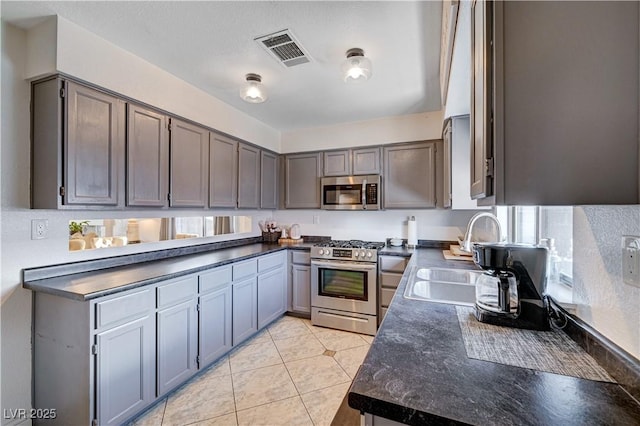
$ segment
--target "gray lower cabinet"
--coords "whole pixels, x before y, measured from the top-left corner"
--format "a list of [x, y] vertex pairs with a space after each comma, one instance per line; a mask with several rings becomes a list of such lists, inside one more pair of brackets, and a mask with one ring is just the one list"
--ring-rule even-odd
[[170, 207], [203, 207], [207, 205], [209, 175], [209, 130], [171, 117], [170, 131]]
[[401, 256], [396, 256], [380, 255], [378, 258], [378, 270], [379, 306], [378, 325], [383, 319], [399, 284], [409, 259]]
[[[155, 322], [152, 314], [149, 313], [142, 317], [96, 335], [95, 340], [97, 346], [96, 355], [96, 417], [99, 425], [118, 425], [153, 402], [155, 398], [154, 380], [155, 368], [155, 355], [154, 340]], [[67, 424], [77, 423], [78, 418], [73, 421]], [[61, 406], [57, 411], [63, 411]]]
[[125, 105], [123, 101], [107, 93], [63, 79], [54, 78], [34, 83], [32, 90], [32, 208], [56, 208], [109, 207], [122, 207], [124, 199], [124, 175]]
[[199, 274], [199, 351], [200, 365], [205, 366], [216, 360], [232, 348], [232, 303], [231, 266], [224, 266]]
[[310, 152], [312, 153], [291, 154], [285, 156], [285, 208], [320, 208], [320, 178], [322, 175], [322, 153], [318, 152]]
[[278, 209], [278, 169], [278, 156], [273, 153], [265, 151], [261, 151], [261, 161], [260, 172], [261, 176], [260, 181], [261, 185], [260, 196], [260, 208], [265, 209]]
[[290, 251], [290, 305], [288, 309], [293, 312], [310, 315], [311, 311], [311, 278], [310, 253], [303, 251]]
[[187, 379], [197, 371], [198, 326], [197, 299], [198, 277], [194, 275], [172, 281], [157, 288], [158, 311], [157, 316], [157, 329], [158, 395], [162, 395], [176, 387]]
[[435, 141], [392, 145], [384, 148], [384, 183], [383, 187], [384, 195], [384, 207], [389, 209], [426, 208], [436, 208], [436, 145]]
[[[286, 280], [284, 274], [287, 251], [273, 253], [146, 286], [86, 301], [74, 300], [39, 292], [34, 292], [34, 407], [44, 409], [57, 408], [56, 420], [46, 420], [47, 425], [89, 424], [108, 425], [124, 424], [157, 400], [180, 386], [200, 369], [206, 367], [284, 313], [286, 304]], [[34, 424], [44, 424], [44, 420], [34, 419]]]
[[235, 208], [237, 205], [238, 191], [238, 142], [232, 139], [216, 133], [211, 133], [210, 147], [209, 172], [209, 207], [218, 207]]
[[127, 189], [126, 206], [155, 207], [164, 207], [168, 206], [169, 166], [169, 145], [168, 118], [164, 114], [130, 103], [127, 108], [126, 173]]
[[238, 149], [238, 208], [260, 208], [260, 180], [261, 176], [260, 171], [261, 158], [260, 149], [240, 143]]
[[258, 259], [258, 268], [259, 272], [258, 279], [258, 328], [263, 328], [274, 320], [281, 316], [287, 310], [287, 281], [285, 277], [286, 256], [286, 252], [279, 252], [271, 255], [264, 256]]

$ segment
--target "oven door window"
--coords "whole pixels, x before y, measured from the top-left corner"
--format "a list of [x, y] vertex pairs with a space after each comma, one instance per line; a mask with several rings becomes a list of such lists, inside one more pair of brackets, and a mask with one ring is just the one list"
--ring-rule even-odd
[[325, 185], [323, 188], [323, 204], [328, 205], [357, 205], [362, 204], [362, 184], [355, 184], [353, 185]]
[[355, 271], [319, 268], [318, 272], [319, 276], [318, 295], [323, 296], [366, 301], [368, 300], [368, 273], [364, 271]]

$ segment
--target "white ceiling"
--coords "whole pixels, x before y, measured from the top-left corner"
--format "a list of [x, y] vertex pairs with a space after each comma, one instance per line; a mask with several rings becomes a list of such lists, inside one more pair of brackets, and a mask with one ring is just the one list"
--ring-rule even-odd
[[[2, 0], [2, 19], [26, 29], [38, 23], [38, 18], [57, 14], [154, 64], [278, 130], [282, 131], [393, 116], [440, 110], [439, 66], [441, 15], [441, 1], [166, 1], [118, 1], [78, 2], [57, 1], [13, 2]], [[254, 38], [283, 29], [290, 29], [312, 58], [312, 62], [289, 68], [282, 66], [255, 42]], [[372, 78], [363, 84], [347, 84], [342, 81], [340, 67], [348, 48], [361, 47], [374, 64]], [[249, 104], [239, 99], [238, 90], [248, 72], [261, 74], [270, 97], [264, 104]]]

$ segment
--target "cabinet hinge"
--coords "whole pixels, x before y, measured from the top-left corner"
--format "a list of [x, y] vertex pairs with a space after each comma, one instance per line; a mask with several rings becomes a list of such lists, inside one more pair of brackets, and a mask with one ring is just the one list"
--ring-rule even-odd
[[202, 305], [198, 304], [196, 305], [196, 309], [199, 313], [200, 312], [201, 306]]
[[63, 98], [65, 97], [66, 93], [64, 86], [63, 88], [60, 88], [60, 97]]
[[65, 188], [66, 187], [62, 186], [59, 188], [59, 192], [60, 196], [65, 196]]
[[494, 172], [494, 158], [488, 158], [490, 159], [485, 159], [485, 176], [493, 176]]
[[167, 199], [170, 203], [171, 199], [171, 193], [168, 193], [167, 195]]
[[98, 426], [98, 422], [97, 419], [93, 419], [91, 423], [92, 426]]
[[200, 362], [200, 358], [201, 360], [200, 356], [197, 356], [196, 359], [196, 361], [199, 365]]
[[169, 131], [172, 131], [172, 123], [170, 118], [168, 121], [167, 127]]
[[98, 348], [96, 344], [95, 344], [91, 346], [91, 354], [93, 355], [97, 355], [98, 351]]

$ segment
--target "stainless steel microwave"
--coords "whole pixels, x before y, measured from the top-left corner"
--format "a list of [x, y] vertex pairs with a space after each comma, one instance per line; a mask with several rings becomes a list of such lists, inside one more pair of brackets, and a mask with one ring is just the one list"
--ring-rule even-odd
[[361, 176], [326, 177], [321, 179], [321, 188], [322, 208], [329, 210], [380, 210], [380, 182], [381, 180], [379, 175], [364, 175]]

